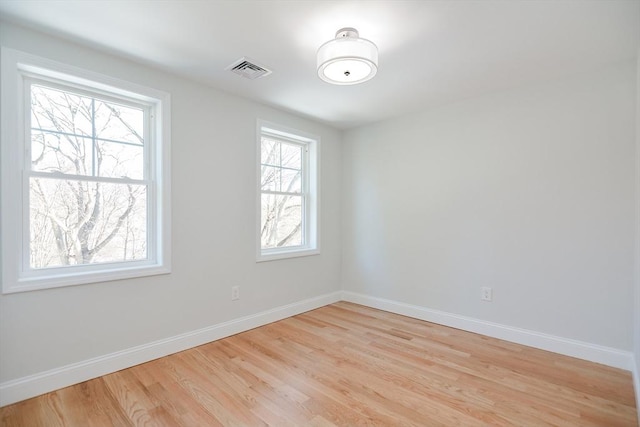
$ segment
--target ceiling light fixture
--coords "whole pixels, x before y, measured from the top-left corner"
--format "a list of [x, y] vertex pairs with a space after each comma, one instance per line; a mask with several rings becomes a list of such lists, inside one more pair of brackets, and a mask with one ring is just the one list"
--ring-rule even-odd
[[369, 40], [360, 38], [357, 30], [353, 28], [343, 28], [337, 31], [335, 39], [326, 42], [318, 49], [317, 56], [318, 75], [324, 81], [338, 85], [351, 85], [365, 82], [374, 77], [377, 72], [378, 64], [378, 53], [377, 46]]

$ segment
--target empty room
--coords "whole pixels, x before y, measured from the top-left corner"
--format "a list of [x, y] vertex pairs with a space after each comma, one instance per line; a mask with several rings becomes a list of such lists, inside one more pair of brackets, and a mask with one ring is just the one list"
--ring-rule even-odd
[[0, 426], [639, 426], [640, 389], [640, 0], [0, 0]]

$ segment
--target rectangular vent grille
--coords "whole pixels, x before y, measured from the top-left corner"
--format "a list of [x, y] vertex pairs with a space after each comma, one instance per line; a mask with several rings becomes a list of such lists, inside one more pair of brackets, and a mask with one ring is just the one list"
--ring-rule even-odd
[[243, 57], [226, 68], [226, 70], [229, 70], [236, 74], [240, 75], [251, 80], [266, 76], [272, 73], [272, 71], [263, 66], [259, 65], [254, 61], [246, 57]]

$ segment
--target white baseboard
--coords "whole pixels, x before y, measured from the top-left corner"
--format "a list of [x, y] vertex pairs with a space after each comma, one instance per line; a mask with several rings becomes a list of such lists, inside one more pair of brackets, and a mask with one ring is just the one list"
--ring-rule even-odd
[[290, 304], [255, 314], [150, 343], [69, 365], [10, 381], [5, 382], [0, 384], [0, 406], [7, 405], [130, 367], [207, 343], [264, 325], [336, 302], [341, 299], [341, 291], [332, 293]]
[[336, 302], [343, 300], [431, 322], [493, 337], [525, 345], [632, 371], [636, 395], [640, 399], [640, 366], [636, 366], [636, 362], [632, 353], [611, 348], [485, 321], [430, 309], [423, 307], [346, 291], [338, 291], [332, 293], [305, 300], [165, 339], [10, 381], [0, 383], [0, 407], [114, 372], [239, 333]]
[[[343, 300], [443, 325], [508, 341], [602, 364], [630, 371], [634, 370], [635, 363], [633, 353], [612, 348], [542, 333], [485, 321], [473, 318], [430, 309], [423, 307], [346, 291], [342, 291]], [[636, 374], [636, 390], [638, 390], [638, 379]]]

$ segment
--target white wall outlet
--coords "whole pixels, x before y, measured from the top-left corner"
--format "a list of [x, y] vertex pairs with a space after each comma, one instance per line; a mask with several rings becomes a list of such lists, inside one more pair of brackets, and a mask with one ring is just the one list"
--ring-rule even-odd
[[231, 300], [239, 300], [240, 298], [240, 287], [238, 286], [233, 286], [231, 289]]
[[481, 287], [481, 300], [491, 302], [492, 300], [492, 288], [490, 287]]

